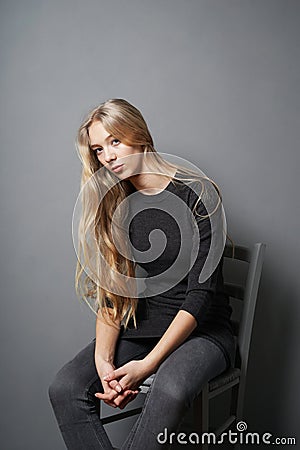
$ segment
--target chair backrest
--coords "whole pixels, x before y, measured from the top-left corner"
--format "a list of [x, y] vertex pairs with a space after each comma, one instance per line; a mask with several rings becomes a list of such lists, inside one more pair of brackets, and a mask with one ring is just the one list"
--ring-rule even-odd
[[[241, 246], [233, 246], [226, 244], [223, 255], [224, 257], [224, 282], [225, 290], [230, 298], [242, 302], [240, 310], [241, 310], [239, 318], [231, 320], [234, 332], [237, 339], [237, 346], [236, 351], [235, 366], [241, 369], [242, 374], [246, 374], [247, 370], [250, 344], [253, 326], [253, 322], [259, 285], [266, 246], [264, 243], [255, 243], [252, 248]], [[227, 276], [226, 271], [229, 268], [228, 274], [234, 272], [235, 278], [234, 282], [229, 281], [230, 276]], [[243, 265], [244, 267], [225, 267], [236, 261], [238, 265]]]

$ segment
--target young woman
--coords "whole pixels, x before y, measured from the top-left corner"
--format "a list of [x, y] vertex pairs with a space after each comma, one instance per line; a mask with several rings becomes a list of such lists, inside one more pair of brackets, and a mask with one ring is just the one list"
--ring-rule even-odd
[[[218, 188], [212, 180], [178, 164], [172, 164], [161, 157], [155, 149], [149, 130], [139, 110], [123, 99], [109, 99], [90, 112], [78, 131], [77, 146], [82, 163], [82, 212], [79, 229], [78, 265], [76, 271], [76, 291], [89, 304], [93, 301], [96, 315], [96, 337], [57, 373], [49, 388], [49, 397], [61, 432], [67, 448], [72, 450], [113, 449], [99, 415], [101, 400], [112, 407], [122, 409], [137, 396], [141, 383], [152, 374], [156, 374], [145, 400], [143, 409], [121, 449], [152, 450], [165, 448], [156, 437], [167, 427], [168, 433], [176, 432], [186, 412], [207, 381], [221, 373], [234, 363], [235, 341], [230, 323], [231, 307], [223, 289], [222, 254], [225, 242], [221, 198]], [[138, 288], [141, 280], [146, 287], [142, 292]], [[144, 278], [137, 276], [139, 271], [144, 273]]]

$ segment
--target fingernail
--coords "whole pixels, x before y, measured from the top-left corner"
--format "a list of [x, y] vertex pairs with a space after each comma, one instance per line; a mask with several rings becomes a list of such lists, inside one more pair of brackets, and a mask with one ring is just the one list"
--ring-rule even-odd
[[116, 387], [117, 392], [121, 392], [122, 390], [123, 389], [119, 386]]

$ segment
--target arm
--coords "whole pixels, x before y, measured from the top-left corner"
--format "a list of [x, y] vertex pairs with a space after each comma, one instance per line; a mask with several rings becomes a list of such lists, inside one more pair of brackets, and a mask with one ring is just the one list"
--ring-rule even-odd
[[159, 341], [149, 354], [143, 360], [146, 367], [150, 374], [155, 372], [166, 357], [171, 353], [182, 343], [186, 340], [191, 333], [197, 326], [197, 322], [195, 318], [189, 313], [185, 311], [179, 311]]
[[[225, 224], [221, 206], [209, 217], [202, 218], [197, 215], [208, 216], [208, 211], [201, 199], [197, 205], [197, 214], [195, 218], [200, 237], [200, 245], [192, 249], [196, 252], [196, 257], [193, 266], [189, 272], [185, 299], [179, 310], [185, 310], [194, 316], [197, 321], [197, 325], [201, 326], [205, 320], [213, 299], [218, 289], [219, 283], [219, 276], [222, 269], [222, 255], [225, 243], [224, 237], [225, 237], [223, 228]], [[218, 198], [213, 191], [209, 196], [207, 202], [210, 214], [217, 205]], [[189, 197], [188, 203], [191, 211], [195, 204], [197, 199], [196, 192], [192, 191]]]
[[160, 340], [148, 355], [144, 359], [131, 361], [119, 368], [110, 372], [109, 374], [104, 377], [105, 381], [110, 382], [118, 380], [123, 389], [137, 389], [147, 377], [154, 373], [165, 358], [171, 353], [183, 342], [184, 342], [197, 325], [196, 319], [189, 313], [185, 311], [179, 311]]
[[115, 369], [114, 362], [113, 364], [116, 345], [120, 330], [120, 321], [113, 322], [109, 316], [105, 315], [110, 324], [105, 323], [98, 315], [96, 319], [96, 342], [94, 355], [96, 368], [99, 376], [101, 380], [104, 392], [103, 396], [101, 398], [97, 393], [97, 397], [104, 400], [107, 404], [114, 407], [118, 406], [122, 409], [130, 399], [138, 393], [130, 390], [125, 391], [121, 395], [122, 387], [116, 380], [109, 382], [104, 380], [105, 375]]
[[106, 314], [105, 317], [111, 323], [109, 324], [105, 323], [97, 314], [96, 323], [96, 334], [95, 357], [95, 362], [100, 376], [103, 372], [103, 365], [106, 363], [113, 365], [116, 343], [119, 335], [120, 329], [120, 321], [113, 323], [111, 319]]

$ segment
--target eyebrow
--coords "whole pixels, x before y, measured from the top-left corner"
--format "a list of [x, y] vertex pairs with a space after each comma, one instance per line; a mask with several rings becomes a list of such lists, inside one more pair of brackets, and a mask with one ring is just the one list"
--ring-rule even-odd
[[[94, 144], [89, 146], [91, 147], [89, 148], [93, 149], [98, 147], [102, 147], [98, 144]], [[105, 141], [106, 141], [111, 137], [113, 136], [111, 134], [107, 136], [104, 140]]]

